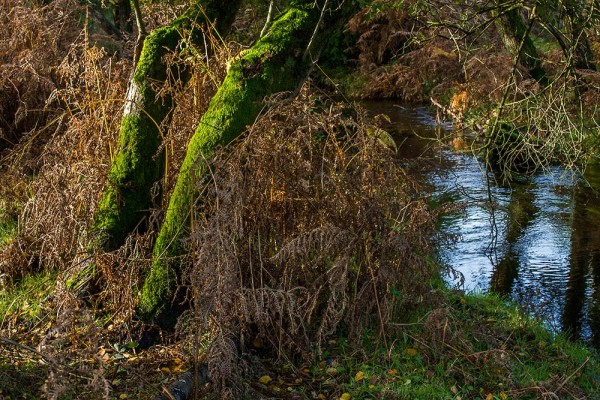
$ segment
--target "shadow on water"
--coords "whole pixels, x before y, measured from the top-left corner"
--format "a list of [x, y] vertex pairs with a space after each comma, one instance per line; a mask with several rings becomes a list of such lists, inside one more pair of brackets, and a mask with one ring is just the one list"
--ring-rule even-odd
[[570, 257], [568, 281], [565, 297], [565, 304], [562, 318], [563, 326], [568, 333], [575, 338], [584, 337], [590, 339], [596, 348], [600, 348], [600, 221], [599, 194], [597, 190], [600, 186], [600, 168], [596, 167], [588, 170], [584, 177], [589, 184], [581, 184], [576, 187], [573, 197], [574, 202], [570, 246]]
[[479, 292], [491, 291], [513, 298], [527, 311], [541, 318], [554, 331], [567, 331], [573, 338], [590, 341], [600, 349], [600, 195], [600, 167], [589, 168], [583, 180], [574, 173], [555, 167], [531, 177], [521, 177], [509, 186], [501, 185], [471, 153], [452, 150], [456, 143], [451, 140], [430, 140], [451, 136], [451, 124], [437, 124], [434, 112], [425, 107], [414, 107], [385, 102], [366, 102], [362, 105], [373, 115], [384, 113], [390, 117], [391, 123], [385, 127], [395, 138], [399, 146], [399, 160], [418, 176], [433, 185], [432, 197], [438, 200], [451, 201], [460, 210], [444, 215], [440, 222], [440, 232], [458, 239], [451, 244], [442, 245], [441, 258], [464, 276], [463, 288], [468, 291]]

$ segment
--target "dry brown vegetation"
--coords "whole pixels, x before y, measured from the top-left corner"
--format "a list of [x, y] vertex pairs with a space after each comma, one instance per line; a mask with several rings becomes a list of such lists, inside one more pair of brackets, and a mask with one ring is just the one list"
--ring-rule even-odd
[[[415, 301], [408, 288], [413, 274], [421, 275], [423, 284], [414, 295], [427, 290], [427, 279], [434, 270], [419, 257], [427, 253], [433, 220], [417, 191], [394, 162], [392, 152], [366, 133], [366, 118], [349, 107], [312, 96], [308, 87], [298, 101], [271, 99], [274, 106], [231, 151], [217, 155], [215, 175], [205, 183], [207, 197], [197, 211], [194, 235], [189, 240], [190, 262], [183, 284], [194, 304], [193, 311], [181, 321], [180, 344], [161, 354], [155, 349], [135, 357], [132, 349], [114, 345], [134, 341], [145, 328], [133, 316], [140, 279], [148, 267], [154, 230], [129, 239], [126, 245], [114, 253], [89, 254], [89, 227], [114, 151], [130, 64], [131, 43], [118, 41], [95, 29], [94, 14], [76, 2], [63, 0], [42, 7], [15, 0], [2, 3], [2, 39], [10, 51], [2, 55], [2, 115], [3, 119], [2, 198], [12, 205], [11, 217], [18, 219], [18, 234], [0, 252], [0, 267], [4, 291], [16, 290], [28, 274], [47, 274], [32, 290], [18, 296], [19, 307], [9, 307], [0, 324], [2, 362], [17, 367], [16, 372], [0, 371], [0, 377], [20, 382], [28, 377], [40, 384], [29, 392], [55, 399], [76, 392], [89, 398], [102, 398], [122, 390], [134, 391], [140, 373], [156, 375], [154, 382], [142, 381], [152, 393], [165, 373], [150, 370], [184, 359], [171, 368], [176, 372], [192, 361], [188, 343], [202, 333], [209, 333], [208, 361], [217, 386], [224, 393], [239, 390], [241, 371], [234, 339], [254, 337], [265, 341], [274, 354], [308, 354], [342, 325], [356, 340], [372, 319], [382, 326], [396, 308]], [[184, 89], [172, 82], [161, 91], [174, 91], [178, 105], [164, 130], [169, 163], [164, 185], [171, 188], [187, 142], [209, 98], [222, 79], [226, 61], [240, 46], [220, 46], [210, 69], [193, 58], [171, 60], [175, 63], [191, 63], [197, 73]], [[163, 23], [173, 11], [157, 6], [158, 12], [149, 14], [150, 25]], [[40, 292], [40, 307], [31, 312], [28, 295], [31, 291]], [[156, 212], [149, 226], [157, 226], [163, 199], [156, 197]], [[392, 301], [391, 289], [408, 294], [401, 304]], [[244, 18], [236, 24], [242, 28], [249, 23]], [[127, 362], [133, 357], [143, 360], [140, 364]], [[127, 379], [118, 378], [126, 369]]]
[[[254, 355], [309, 360], [338, 332], [359, 343], [366, 328], [375, 330], [385, 345], [391, 319], [421, 302], [438, 267], [430, 261], [435, 215], [421, 196], [421, 190], [398, 165], [391, 150], [373, 135], [372, 122], [353, 106], [332, 101], [308, 83], [295, 100], [285, 93], [266, 100], [265, 111], [243, 137], [208, 161], [212, 174], [196, 183], [202, 195], [193, 211], [193, 232], [186, 242], [188, 251], [180, 289], [191, 306], [180, 320], [177, 333], [159, 332], [154, 346], [139, 353], [135, 349], [142, 333], [158, 331], [134, 319], [136, 297], [150, 263], [152, 243], [188, 141], [208, 101], [225, 75], [226, 61], [244, 46], [215, 39], [215, 58], [208, 66], [194, 57], [172, 58], [172, 63], [184, 63], [195, 72], [186, 88], [172, 82], [161, 89], [174, 92], [177, 105], [167, 126], [162, 127], [168, 163], [161, 196], [158, 191], [147, 233], [130, 237], [122, 248], [112, 253], [90, 254], [90, 225], [114, 153], [128, 77], [131, 71], [132, 41], [112, 39], [98, 24], [93, 14], [74, 0], [56, 0], [45, 6], [22, 0], [2, 0], [0, 10], [0, 217], [18, 220], [18, 235], [0, 249], [0, 292], [16, 291], [29, 274], [47, 274], [35, 286], [20, 294], [0, 318], [0, 389], [50, 398], [79, 394], [83, 398], [106, 398], [123, 393], [137, 393], [142, 399], [159, 395], [165, 382], [198, 361], [207, 361], [214, 386], [224, 396], [234, 397], [250, 389], [243, 383], [251, 367], [259, 369]], [[372, 15], [362, 12], [348, 26], [360, 38], [353, 52], [366, 85], [360, 96], [422, 101], [438, 96], [464, 113], [477, 102], [500, 100], [512, 69], [511, 57], [486, 48], [470, 54], [434, 29], [426, 29], [404, 10]], [[155, 4], [145, 11], [149, 29], [167, 23], [181, 8]], [[556, 103], [549, 101], [528, 117], [546, 120], [549, 132], [564, 121], [553, 118]], [[246, 29], [259, 30], [250, 8], [236, 22], [235, 38], [244, 38]], [[595, 72], [581, 78], [592, 83], [581, 98], [588, 105], [598, 101], [598, 81]], [[514, 101], [540, 89], [525, 79], [516, 79]], [[432, 345], [438, 342], [439, 320], [432, 314], [427, 322]], [[28, 393], [15, 388], [30, 380], [35, 387]], [[556, 98], [558, 92], [548, 92], [548, 100]], [[481, 45], [483, 37], [468, 45]]]
[[346, 105], [332, 104], [310, 94], [308, 87], [295, 101], [272, 99], [275, 105], [252, 126], [246, 138], [214, 161], [214, 173], [205, 183], [205, 199], [196, 217], [190, 248], [195, 262], [188, 275], [194, 295], [193, 330], [210, 333], [213, 339], [208, 351], [209, 369], [219, 387], [232, 387], [231, 381], [239, 380], [238, 349], [230, 343], [240, 338], [259, 341], [276, 354], [301, 354], [306, 360], [312, 357], [311, 349], [322, 345], [341, 326], [351, 340], [360, 340], [365, 327], [378, 326], [383, 336], [388, 320], [400, 309], [409, 307], [428, 291], [436, 267], [427, 261], [434, 225], [432, 214], [411, 180], [394, 160], [393, 152], [367, 133], [365, 118]]

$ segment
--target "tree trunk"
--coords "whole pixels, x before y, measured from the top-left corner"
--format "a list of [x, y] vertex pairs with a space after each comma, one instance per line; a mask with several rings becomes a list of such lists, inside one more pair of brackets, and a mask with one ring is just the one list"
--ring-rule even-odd
[[[243, 132], [246, 126], [252, 124], [263, 107], [263, 99], [272, 93], [297, 89], [307, 76], [311, 61], [308, 56], [312, 49], [319, 49], [330, 32], [345, 21], [347, 11], [352, 7], [347, 0], [338, 11], [326, 10], [322, 13], [314, 4], [313, 0], [293, 1], [285, 13], [273, 23], [268, 33], [240, 58], [233, 62], [225, 80], [211, 102], [188, 146], [187, 154], [179, 174], [177, 183], [171, 198], [163, 226], [154, 247], [153, 266], [143, 288], [138, 309], [140, 316], [145, 319], [153, 318], [164, 327], [172, 325], [177, 314], [170, 307], [179, 270], [177, 259], [184, 251], [181, 240], [189, 231], [189, 214], [197, 195], [194, 184], [206, 173], [207, 163], [217, 146], [226, 144]], [[326, 26], [325, 30], [316, 35], [318, 26]], [[325, 9], [330, 1], [325, 1]]]
[[546, 73], [542, 67], [540, 59], [534, 44], [529, 35], [529, 30], [520, 12], [520, 8], [512, 8], [507, 10], [496, 10], [491, 13], [496, 19], [496, 27], [505, 47], [513, 56], [517, 57], [520, 62], [528, 71], [531, 77], [542, 83], [546, 84]]
[[561, 10], [564, 15], [563, 20], [569, 40], [573, 59], [569, 62], [575, 69], [581, 69], [596, 70], [594, 58], [585, 28], [585, 18], [581, 3], [574, 0], [566, 0], [560, 3], [565, 8]]
[[[114, 250], [122, 245], [127, 235], [136, 228], [152, 208], [151, 189], [154, 184], [161, 179], [164, 168], [164, 156], [159, 150], [162, 138], [161, 125], [173, 106], [173, 100], [168, 94], [159, 100], [154, 88], [164, 82], [168, 75], [167, 67], [164, 63], [163, 56], [169, 52], [175, 50], [185, 31], [192, 30], [191, 42], [203, 46], [202, 33], [196, 24], [205, 28], [215, 19], [215, 28], [221, 36], [228, 31], [242, 0], [226, 2], [219, 0], [196, 0], [183, 15], [169, 25], [154, 31], [145, 39], [140, 56], [129, 84], [117, 149], [109, 174], [107, 186], [104, 191], [94, 220], [95, 246], [105, 250]], [[184, 83], [188, 77], [179, 75], [180, 80]], [[178, 71], [171, 71], [177, 77]]]

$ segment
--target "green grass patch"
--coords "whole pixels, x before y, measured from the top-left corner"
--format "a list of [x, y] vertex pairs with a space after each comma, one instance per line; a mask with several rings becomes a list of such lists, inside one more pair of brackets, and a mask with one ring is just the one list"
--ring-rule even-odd
[[20, 330], [30, 329], [39, 324], [40, 320], [44, 315], [44, 306], [55, 287], [56, 273], [54, 272], [43, 271], [43, 272], [28, 274], [23, 278], [16, 282], [0, 287], [0, 332], [10, 326], [15, 326]]
[[8, 243], [16, 236], [17, 232], [17, 220], [8, 210], [4, 202], [0, 202], [0, 246], [4, 245]]
[[492, 295], [464, 295], [443, 290], [433, 296], [440, 298], [434, 303], [423, 306], [400, 323], [389, 325], [385, 344], [376, 332], [367, 335], [360, 346], [349, 344], [345, 338], [331, 341], [329, 347], [310, 365], [292, 367], [286, 366], [268, 376], [274, 378], [266, 384], [256, 383], [272, 395], [276, 392], [301, 393], [307, 398], [328, 399], [526, 399], [549, 398], [572, 399], [600, 399], [600, 360], [596, 351], [570, 341], [561, 335], [553, 335], [538, 321], [522, 313], [518, 307]]

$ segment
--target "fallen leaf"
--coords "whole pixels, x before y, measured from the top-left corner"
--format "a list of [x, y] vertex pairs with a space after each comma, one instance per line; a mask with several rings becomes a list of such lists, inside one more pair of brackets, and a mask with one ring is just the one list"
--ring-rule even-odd
[[259, 378], [259, 382], [263, 384], [267, 384], [272, 381], [272, 378], [268, 375], [264, 375]]
[[365, 375], [364, 372], [360, 371], [356, 373], [355, 378], [356, 381], [360, 381], [364, 379]]
[[341, 395], [340, 400], [350, 400], [352, 396], [350, 394], [346, 392]]
[[389, 375], [393, 375], [394, 376], [398, 375], [398, 370], [396, 369], [389, 369], [391, 370], [387, 370], [387, 374]]
[[264, 345], [263, 341], [259, 337], [255, 337], [252, 341], [252, 344], [255, 348], [260, 349], [264, 347]]
[[407, 355], [412, 357], [417, 355], [418, 353], [418, 351], [416, 349], [412, 348], [408, 348], [406, 351], [406, 353]]
[[128, 397], [128, 395], [124, 393], [119, 395], [119, 399], [127, 399]]
[[326, 370], [326, 372], [330, 375], [336, 375], [338, 374], [338, 370], [335, 368], [331, 367]]

